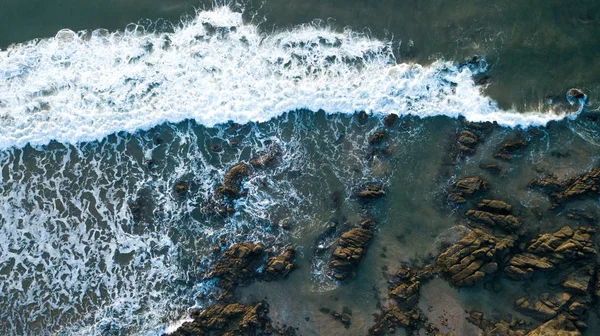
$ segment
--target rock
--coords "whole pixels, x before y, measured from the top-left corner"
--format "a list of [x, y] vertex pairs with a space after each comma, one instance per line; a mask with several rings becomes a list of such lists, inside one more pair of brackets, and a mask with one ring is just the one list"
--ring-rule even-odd
[[494, 155], [495, 158], [498, 158], [503, 160], [510, 161], [515, 154], [522, 149], [526, 147], [528, 143], [522, 140], [514, 140], [512, 141], [507, 141], [501, 144]]
[[532, 328], [528, 324], [523, 321], [517, 322], [513, 320], [511, 321], [492, 321], [485, 319], [483, 313], [476, 311], [470, 311], [467, 320], [469, 322], [480, 328], [483, 332], [482, 336], [525, 336]]
[[563, 314], [559, 314], [558, 316], [547, 322], [539, 326], [539, 327], [527, 334], [527, 336], [581, 336], [581, 333], [571, 321]]
[[252, 305], [246, 305], [238, 303], [215, 305], [201, 311], [194, 311], [191, 315], [193, 321], [184, 323], [174, 332], [168, 335], [175, 336], [188, 336], [192, 335], [197, 336], [222, 335], [262, 335], [271, 328], [271, 320], [267, 317], [268, 309], [268, 305], [262, 302]]
[[391, 113], [390, 114], [386, 116], [383, 120], [383, 123], [385, 126], [390, 128], [394, 126], [398, 119], [399, 118], [397, 114]]
[[572, 209], [567, 212], [566, 217], [569, 219], [582, 222], [590, 223], [595, 223], [597, 219], [597, 217], [593, 212], [582, 210], [576, 209]]
[[181, 181], [175, 185], [174, 190], [176, 194], [181, 195], [185, 194], [187, 191], [187, 183], [183, 181]]
[[600, 168], [594, 168], [593, 170], [576, 177], [568, 179], [564, 181], [560, 181], [556, 176], [551, 174], [541, 179], [532, 180], [528, 185], [532, 188], [540, 188], [548, 193], [553, 203], [552, 208], [555, 208], [563, 204], [572, 199], [580, 198], [587, 196], [597, 197], [600, 193]]
[[520, 221], [514, 216], [510, 215], [506, 215], [496, 214], [489, 212], [477, 210], [468, 210], [466, 213], [466, 217], [475, 222], [479, 223], [484, 224], [491, 228], [497, 227], [506, 231], [511, 232], [515, 232], [520, 231], [521, 225]]
[[570, 105], [574, 105], [578, 103], [585, 104], [587, 101], [587, 96], [582, 90], [574, 88], [572, 88], [568, 90], [566, 94], [566, 98]]
[[497, 174], [501, 173], [503, 169], [502, 168], [500, 165], [496, 164], [481, 164], [479, 167], [484, 170], [486, 170], [491, 173], [493, 174]]
[[488, 189], [488, 183], [484, 180], [479, 177], [475, 176], [476, 177], [468, 177], [460, 180], [456, 182], [454, 187], [452, 191], [449, 196], [449, 200], [458, 203], [465, 203], [466, 199], [474, 195], [477, 191], [486, 190]]
[[474, 229], [447, 250], [440, 254], [437, 259], [437, 265], [442, 273], [445, 275], [452, 284], [460, 287], [471, 286], [483, 279], [486, 274], [495, 272], [498, 264], [506, 255], [514, 244], [515, 240], [514, 236], [502, 235], [492, 235], [480, 229]]
[[498, 200], [492, 200], [484, 199], [478, 203], [477, 207], [482, 210], [487, 211], [498, 214], [507, 214], [511, 213], [512, 209], [512, 206], [505, 202]]
[[559, 311], [566, 307], [572, 296], [567, 293], [562, 292], [553, 294], [545, 293], [541, 294], [538, 298], [526, 296], [516, 300], [515, 305], [516, 310], [535, 319], [542, 321], [546, 321], [558, 315]]
[[206, 279], [219, 278], [219, 285], [226, 293], [235, 290], [239, 285], [247, 283], [252, 280], [256, 275], [256, 271], [262, 263], [264, 258], [264, 248], [261, 244], [257, 244], [249, 242], [243, 242], [234, 245], [226, 249], [211, 269]]
[[383, 188], [383, 185], [378, 183], [370, 182], [371, 183], [367, 183], [363, 184], [355, 194], [358, 197], [362, 199], [372, 199], [379, 198], [386, 195], [384, 194], [386, 194]]
[[475, 149], [480, 140], [479, 136], [473, 132], [467, 130], [463, 130], [458, 133], [456, 141], [457, 147], [461, 155], [468, 154], [473, 154], [475, 151]]
[[566, 226], [552, 234], [547, 233], [539, 236], [531, 241], [527, 247], [525, 253], [514, 255], [509, 261], [504, 270], [508, 277], [517, 280], [528, 278], [537, 270], [549, 270], [574, 261], [595, 257], [596, 252], [592, 238], [595, 230], [588, 228], [581, 228], [574, 230]]
[[225, 175], [223, 184], [217, 187], [216, 190], [217, 195], [221, 196], [225, 196], [231, 200], [239, 198], [242, 196], [241, 191], [241, 185], [245, 177], [249, 176], [249, 166], [244, 163], [240, 163], [229, 170]]
[[579, 295], [585, 295], [588, 293], [590, 286], [590, 282], [594, 274], [594, 270], [592, 264], [577, 264], [574, 271], [569, 272], [565, 278], [561, 283], [561, 287], [570, 292]]
[[338, 280], [345, 280], [353, 276], [354, 270], [364, 255], [373, 235], [370, 230], [362, 228], [351, 228], [351, 229], [343, 233], [338, 240], [337, 246], [332, 253], [332, 259], [329, 265], [330, 270], [333, 277]]
[[273, 165], [276, 161], [277, 158], [281, 153], [278, 147], [272, 146], [268, 152], [264, 152], [260, 153], [257, 157], [252, 158], [249, 164], [256, 168], [265, 168]]
[[377, 131], [369, 137], [369, 144], [372, 146], [378, 145], [382, 143], [385, 139], [387, 136], [387, 132], [384, 130], [380, 130], [378, 131]]
[[263, 273], [265, 280], [270, 281], [279, 279], [285, 277], [294, 268], [295, 250], [293, 246], [287, 246], [282, 253], [274, 257], [268, 259], [267, 264]]

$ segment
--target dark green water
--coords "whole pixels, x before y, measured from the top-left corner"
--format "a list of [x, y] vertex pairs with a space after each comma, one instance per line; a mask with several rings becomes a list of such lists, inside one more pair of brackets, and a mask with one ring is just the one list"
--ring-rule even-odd
[[[478, 174], [490, 183], [490, 190], [478, 198], [497, 198], [509, 202], [530, 234], [582, 224], [567, 218], [565, 210], [578, 209], [600, 212], [597, 196], [572, 202], [559, 211], [550, 211], [548, 196], [526, 187], [531, 180], [550, 172], [564, 178], [585, 172], [600, 162], [600, 125], [594, 113], [600, 71], [598, 2], [452, 1], [353, 1], [258, 1], [235, 6], [265, 34], [320, 19], [341, 32], [346, 26], [379, 39], [392, 39], [397, 62], [428, 64], [440, 59], [460, 61], [477, 53], [490, 63], [488, 94], [506, 108], [515, 107], [520, 111], [543, 110], [547, 95], [563, 95], [571, 86], [584, 89], [591, 101], [579, 118], [561, 120], [528, 129], [492, 127], [473, 155], [457, 162], [448, 158], [458, 131], [465, 127], [465, 121], [441, 115], [456, 104], [454, 90], [468, 88], [469, 77], [449, 84], [443, 73], [458, 74], [439, 65], [440, 77], [407, 71], [408, 86], [419, 88], [419, 77], [445, 94], [429, 99], [429, 85], [418, 92], [390, 86], [400, 93], [350, 91], [350, 96], [384, 103], [408, 95], [408, 103], [399, 107], [400, 121], [388, 129], [383, 151], [373, 151], [368, 137], [384, 127], [378, 104], [364, 121], [357, 114], [320, 111], [294, 110], [261, 123], [204, 125], [194, 119], [148, 125], [139, 108], [153, 94], [180, 105], [162, 105], [153, 113], [176, 112], [168, 108], [221, 100], [214, 93], [247, 99], [233, 105], [255, 104], [271, 117], [273, 105], [260, 105], [260, 99], [284, 99], [295, 94], [279, 87], [283, 95], [238, 95], [237, 87], [253, 87], [241, 76], [232, 88], [217, 80], [213, 86], [231, 88], [232, 92], [199, 90], [198, 78], [206, 82], [222, 73], [262, 72], [261, 63], [243, 63], [236, 55], [262, 56], [260, 48], [239, 49], [235, 34], [249, 27], [218, 27], [205, 35], [172, 34], [182, 51], [169, 53], [172, 40], [159, 36], [132, 35], [99, 42], [93, 50], [115, 51], [116, 57], [87, 63], [75, 57], [88, 47], [82, 42], [69, 49], [69, 35], [55, 45], [44, 41], [18, 49], [10, 57], [23, 53], [23, 74], [0, 68], [13, 89], [37, 69], [52, 78], [47, 87], [28, 80], [14, 105], [25, 112], [10, 114], [7, 94], [0, 92], [1, 120], [15, 144], [0, 153], [0, 335], [159, 335], [193, 306], [210, 305], [215, 283], [201, 278], [216, 258], [212, 250], [224, 237], [228, 244], [254, 240], [276, 249], [292, 243], [298, 251], [297, 267], [286, 280], [270, 283], [258, 282], [237, 291], [240, 301], [268, 300], [275, 323], [293, 326], [302, 335], [366, 335], [381, 302], [385, 302], [390, 274], [404, 262], [422, 264], [439, 253], [443, 244], [458, 240], [465, 231], [464, 207], [447, 203], [448, 188], [459, 178]], [[173, 21], [194, 13], [194, 1], [149, 2], [49, 1], [23, 2], [10, 0], [0, 3], [0, 46], [51, 36], [61, 29], [122, 29], [130, 22], [163, 18]], [[422, 289], [420, 306], [432, 321], [451, 316], [444, 330], [459, 335], [477, 335], [478, 331], [464, 319], [466, 309], [477, 309], [494, 318], [523, 317], [512, 309], [516, 298], [546, 288], [547, 275], [516, 283], [500, 275], [471, 288], [457, 289], [438, 277]], [[270, 70], [299, 70], [283, 83], [317, 101], [323, 97], [312, 81], [330, 80], [334, 83], [321, 89], [341, 93], [340, 106], [345, 106], [342, 86], [349, 77], [336, 76], [335, 70], [357, 74], [363, 65], [375, 76], [383, 76], [380, 68], [368, 62], [387, 61], [388, 56], [368, 58], [372, 48], [365, 55], [345, 61], [327, 77], [331, 64], [324, 62], [321, 69], [299, 56], [293, 66], [273, 67], [250, 80], [269, 82], [288, 77]], [[369, 216], [377, 222], [374, 239], [354, 278], [341, 285], [326, 274], [333, 243], [344, 228]], [[215, 191], [228, 169], [276, 147], [281, 153], [273, 167], [254, 170], [244, 183], [249, 193], [235, 202], [236, 215], [220, 217]], [[71, 138], [56, 133], [55, 138], [74, 140], [82, 133], [113, 127], [112, 118], [144, 128], [132, 133], [117, 131], [93, 141], [30, 146], [19, 139], [37, 135], [13, 126], [32, 124], [44, 134], [45, 125], [60, 124], [57, 130], [68, 133], [74, 124], [83, 128]], [[384, 184], [387, 196], [367, 204], [352, 196], [360, 184], [375, 181]], [[528, 146], [507, 163], [492, 156], [503, 140], [526, 139]], [[335, 311], [352, 310], [352, 324], [348, 329], [319, 310], [324, 307]], [[116, 87], [106, 104], [95, 96], [107, 93], [80, 79], [91, 74], [94, 82]], [[154, 82], [152, 75], [178, 73], [188, 70], [183, 91], [171, 77]], [[587, 335], [597, 335], [600, 329], [597, 305], [591, 307]], [[234, 66], [202, 49], [204, 38], [208, 46], [231, 53]], [[458, 102], [484, 110], [488, 102], [471, 93]], [[205, 73], [192, 71], [206, 54], [212, 57]], [[292, 45], [266, 44], [266, 53], [279, 53]], [[486, 163], [500, 164], [502, 173], [494, 174], [479, 168]], [[59, 66], [35, 69], [35, 63], [48, 57]], [[348, 39], [335, 47], [360, 47], [363, 39]], [[420, 119], [410, 103], [438, 116]], [[98, 118], [84, 119], [77, 109], [79, 102]], [[183, 182], [188, 190], [180, 195], [173, 188]], [[323, 232], [333, 224], [336, 235], [323, 237]], [[20, 97], [32, 98], [31, 104], [18, 105]], [[163, 96], [153, 90], [162, 85], [168, 89]], [[187, 57], [183, 62], [170, 62], [172, 57]], [[82, 73], [67, 73], [67, 68], [83, 69]], [[70, 117], [83, 123], [60, 123]], [[39, 47], [40, 53], [25, 53]]]
[[[358, 31], [369, 31], [374, 37], [392, 39], [396, 42], [398, 59], [426, 64], [436, 59], [459, 60], [475, 55], [482, 55], [491, 63], [490, 84], [486, 91], [506, 109], [514, 107], [522, 111], [542, 110], [547, 96], [563, 95], [570, 87], [578, 87], [588, 92], [592, 100], [600, 93], [600, 40], [600, 3], [591, 0], [570, 2], [557, 0], [545, 1], [453, 1], [431, 0], [414, 2], [389, 0], [379, 1], [349, 0], [299, 1], [280, 0], [274, 1], [257, 0], [237, 6], [246, 8], [246, 17], [262, 23], [265, 30], [278, 29], [321, 19], [340, 29], [350, 27]], [[104, 28], [111, 30], [122, 29], [129, 23], [144, 19], [155, 20], [161, 18], [176, 22], [183, 16], [193, 14], [195, 8], [210, 8], [210, 3], [200, 3], [190, 0], [154, 1], [101, 1], [97, 0], [81, 1], [28, 1], [4, 0], [0, 8], [0, 47], [36, 38], [53, 36], [59, 29], [68, 28], [74, 30]]]

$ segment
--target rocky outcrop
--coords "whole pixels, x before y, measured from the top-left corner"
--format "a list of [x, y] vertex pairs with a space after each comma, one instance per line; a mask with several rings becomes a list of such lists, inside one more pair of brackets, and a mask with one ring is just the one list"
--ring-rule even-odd
[[478, 203], [477, 207], [482, 210], [494, 213], [501, 214], [510, 214], [512, 210], [512, 206], [509, 204], [503, 201], [499, 200], [492, 200], [484, 199]]
[[382, 308], [380, 314], [376, 314], [375, 324], [369, 330], [368, 335], [385, 335], [393, 333], [399, 328], [403, 328], [410, 332], [416, 331], [423, 327], [427, 329], [430, 335], [438, 335], [439, 330], [432, 324], [427, 324], [427, 319], [422, 312], [417, 306], [419, 299], [421, 285], [433, 277], [433, 270], [431, 266], [427, 266], [421, 269], [413, 268], [403, 265], [395, 274], [393, 278], [390, 282], [389, 291], [390, 302], [388, 306]]
[[221, 305], [215, 305], [201, 311], [193, 311], [191, 314], [193, 321], [185, 323], [174, 332], [168, 335], [175, 336], [206, 336], [219, 335], [242, 336], [271, 334], [274, 330], [271, 321], [267, 315], [269, 309], [266, 303], [261, 302], [253, 305], [246, 305], [238, 303], [234, 303]]
[[525, 296], [516, 300], [515, 305], [516, 310], [535, 319], [542, 321], [546, 321], [557, 316], [559, 312], [565, 308], [572, 298], [571, 294], [564, 292], [560, 292], [556, 293], [544, 293], [537, 297]]
[[254, 168], [258, 168], [263, 169], [268, 167], [274, 165], [281, 153], [278, 147], [273, 146], [266, 152], [262, 152], [257, 156], [251, 159], [249, 162]]
[[584, 263], [576, 263], [573, 269], [569, 269], [569, 271], [560, 284], [562, 288], [571, 293], [578, 295], [586, 295], [590, 291], [591, 287], [591, 281], [594, 275], [594, 269], [592, 264], [587, 263], [583, 262]]
[[466, 213], [466, 217], [474, 222], [483, 224], [491, 228], [499, 228], [508, 232], [516, 232], [520, 231], [521, 227], [521, 223], [515, 216], [511, 215], [507, 215], [497, 214], [485, 211], [477, 210], [468, 210]]
[[270, 281], [277, 280], [282, 278], [289, 274], [294, 267], [294, 261], [296, 253], [294, 247], [290, 246], [286, 246], [281, 254], [277, 255], [268, 259], [266, 266], [263, 272], [263, 276], [265, 280]]
[[467, 130], [463, 130], [458, 133], [456, 142], [458, 149], [461, 154], [473, 154], [475, 151], [475, 149], [480, 140], [480, 136], [471, 131]]
[[336, 247], [332, 253], [332, 259], [329, 264], [331, 275], [338, 280], [345, 280], [353, 276], [354, 270], [358, 265], [360, 261], [366, 253], [367, 248], [371, 241], [373, 234], [370, 229], [371, 229], [372, 221], [366, 221], [362, 223], [361, 227], [352, 228], [342, 234], [339, 239]]
[[552, 208], [555, 208], [563, 204], [572, 199], [576, 199], [588, 196], [592, 196], [597, 197], [600, 193], [600, 168], [595, 168], [592, 170], [579, 176], [561, 181], [556, 176], [551, 174], [543, 178], [533, 180], [528, 184], [532, 188], [538, 188], [543, 190], [548, 193], [553, 203]]
[[458, 203], [465, 203], [467, 198], [469, 198], [479, 191], [483, 191], [488, 189], [488, 183], [484, 180], [479, 177], [476, 176], [464, 178], [456, 182], [453, 189], [448, 198], [451, 201]]
[[218, 196], [225, 197], [231, 200], [233, 200], [241, 197], [241, 185], [244, 178], [249, 176], [249, 166], [245, 163], [241, 163], [234, 166], [226, 173], [223, 183], [219, 186], [215, 190]]
[[483, 279], [487, 275], [497, 271], [499, 264], [508, 253], [510, 248], [514, 245], [515, 237], [508, 235], [492, 235], [480, 229], [474, 229], [447, 250], [440, 254], [437, 260], [437, 265], [441, 272], [452, 284], [460, 287], [471, 286]]
[[574, 230], [566, 226], [552, 234], [546, 233], [531, 241], [526, 248], [524, 253], [514, 255], [509, 261], [504, 270], [508, 277], [516, 280], [529, 278], [535, 271], [553, 269], [568, 262], [589, 258], [596, 255], [592, 238], [595, 231], [593, 229], [584, 227]]
[[507, 141], [501, 144], [494, 155], [494, 157], [500, 159], [508, 161], [512, 160], [513, 156], [517, 154], [521, 150], [526, 147], [527, 147], [528, 143], [522, 140], [518, 139], [519, 140]]
[[576, 328], [575, 324], [571, 321], [570, 321], [565, 315], [561, 314], [554, 318], [555, 319], [550, 320], [536, 328], [536, 329], [527, 334], [527, 336], [580, 336], [581, 332]]
[[391, 113], [390, 114], [386, 116], [383, 120], [383, 124], [387, 127], [390, 128], [394, 126], [399, 118], [397, 114]]
[[249, 242], [242, 242], [234, 245], [227, 249], [223, 253], [211, 269], [206, 279], [219, 278], [219, 287], [226, 292], [231, 292], [238, 286], [252, 280], [255, 275], [258, 268], [264, 262], [265, 250], [262, 245]]
[[367, 200], [368, 199], [373, 199], [382, 197], [386, 194], [382, 184], [374, 182], [370, 182], [362, 185], [359, 188], [355, 193], [356, 197]]
[[379, 130], [372, 134], [369, 138], [369, 145], [373, 146], [381, 144], [386, 138], [387, 136], [387, 131], [383, 130]]

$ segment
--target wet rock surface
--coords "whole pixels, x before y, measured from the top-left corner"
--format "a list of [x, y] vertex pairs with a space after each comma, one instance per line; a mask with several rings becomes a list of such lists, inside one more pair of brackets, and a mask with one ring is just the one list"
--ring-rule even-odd
[[241, 197], [241, 185], [244, 178], [249, 176], [250, 172], [249, 167], [246, 163], [240, 163], [240, 164], [233, 166], [225, 175], [223, 183], [215, 189], [218, 196], [225, 197], [229, 199], [229, 200], [233, 200]]
[[370, 229], [372, 226], [372, 221], [364, 221], [361, 226], [352, 228], [342, 234], [337, 242], [337, 246], [332, 253], [332, 259], [329, 264], [329, 266], [332, 277], [338, 280], [345, 280], [353, 276], [355, 269], [359, 264], [364, 255], [366, 254], [367, 248], [373, 238], [373, 234]]
[[596, 252], [592, 238], [595, 233], [594, 229], [584, 227], [574, 230], [567, 225], [554, 233], [549, 233], [543, 234], [532, 240], [527, 246], [525, 252], [512, 256], [504, 270], [507, 276], [513, 279], [524, 279], [529, 277], [536, 271], [550, 270], [573, 261], [595, 257]]
[[379, 183], [373, 182], [369, 182], [371, 183], [366, 183], [362, 185], [358, 189], [355, 194], [358, 198], [366, 200], [379, 198], [386, 195], [383, 185]]
[[501, 144], [494, 155], [494, 159], [495, 158], [503, 160], [508, 161], [512, 160], [514, 156], [519, 154], [528, 144], [525, 140], [517, 139], [517, 140], [507, 141]]
[[474, 229], [447, 250], [441, 253], [437, 259], [437, 266], [441, 272], [453, 285], [461, 287], [466, 286], [471, 286], [482, 280], [488, 274], [494, 273], [499, 269], [499, 264], [509, 252], [515, 242], [515, 237], [508, 235], [493, 235], [480, 229]]
[[268, 281], [272, 281], [280, 279], [284, 277], [291, 272], [294, 267], [294, 261], [296, 256], [296, 252], [293, 246], [286, 246], [283, 252], [276, 256], [272, 257], [268, 259], [263, 274], [264, 279]]
[[532, 188], [536, 188], [541, 189], [549, 194], [550, 198], [553, 203], [551, 208], [555, 208], [571, 200], [586, 197], [597, 197], [600, 193], [600, 168], [595, 168], [590, 171], [576, 177], [560, 180], [555, 174], [550, 174], [542, 178], [533, 180], [528, 184]]
[[261, 302], [251, 305], [246, 305], [238, 303], [215, 305], [201, 311], [194, 311], [190, 314], [193, 321], [183, 323], [183, 325], [174, 332], [168, 335], [177, 336], [198, 336], [221, 335], [241, 336], [258, 335], [269, 335], [275, 333], [281, 335], [295, 335], [294, 330], [280, 330], [276, 333], [268, 316], [269, 309], [268, 304]]
[[465, 203], [468, 198], [472, 197], [475, 193], [480, 191], [484, 191], [488, 189], [488, 182], [479, 177], [475, 176], [461, 179], [456, 182], [452, 191], [449, 195], [448, 200], [452, 201], [456, 203]]

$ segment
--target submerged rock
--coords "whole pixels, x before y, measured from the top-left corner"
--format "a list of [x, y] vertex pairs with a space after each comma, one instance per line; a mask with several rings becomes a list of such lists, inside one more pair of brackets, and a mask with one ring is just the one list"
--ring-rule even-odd
[[487, 211], [498, 214], [507, 214], [511, 213], [512, 209], [511, 205], [503, 201], [499, 200], [491, 200], [485, 199], [481, 201], [480, 201], [477, 206], [479, 209]]
[[273, 330], [271, 322], [267, 315], [269, 310], [267, 303], [261, 302], [253, 305], [246, 305], [239, 303], [235, 303], [220, 305], [215, 305], [201, 311], [193, 311], [191, 314], [193, 321], [185, 323], [174, 332], [168, 335], [175, 336], [198, 336], [221, 335], [242, 336], [272, 334]]
[[474, 229], [447, 250], [440, 254], [437, 260], [437, 266], [453, 285], [461, 287], [471, 286], [483, 279], [486, 274], [490, 274], [496, 272], [499, 264], [508, 253], [510, 248], [514, 245], [515, 237], [507, 235], [492, 235], [480, 229]]
[[503, 160], [510, 161], [513, 157], [516, 154], [523, 148], [527, 147], [528, 143], [522, 140], [518, 139], [519, 140], [507, 141], [501, 144], [494, 155], [495, 158], [498, 158]]
[[451, 201], [458, 203], [465, 203], [467, 198], [469, 198], [479, 191], [486, 190], [488, 189], [488, 182], [479, 177], [476, 176], [464, 178], [456, 182], [454, 187], [448, 198]]
[[542, 270], [549, 270], [573, 261], [595, 257], [596, 253], [592, 236], [595, 232], [593, 229], [584, 227], [574, 230], [566, 226], [552, 234], [546, 233], [531, 241], [528, 245], [525, 252], [520, 254], [515, 255], [509, 260], [508, 264], [504, 269], [507, 276], [515, 280], [525, 279], [531, 276], [535, 271]]
[[552, 208], [555, 208], [563, 204], [572, 199], [581, 198], [585, 196], [592, 196], [597, 197], [600, 193], [600, 168], [595, 168], [590, 171], [579, 176], [562, 181], [559, 180], [556, 176], [551, 174], [541, 179], [537, 179], [533, 180], [529, 183], [529, 187], [534, 188], [540, 188], [548, 193], [553, 203]]
[[281, 153], [278, 147], [272, 146], [268, 152], [264, 152], [260, 153], [257, 157], [252, 158], [249, 163], [256, 168], [266, 168], [273, 165], [276, 161], [278, 157]]
[[587, 95], [581, 90], [576, 88], [572, 88], [567, 91], [566, 95], [566, 99], [569, 103], [570, 105], [574, 105], [578, 103], [586, 104], [587, 100]]
[[358, 198], [367, 199], [372, 199], [379, 198], [386, 195], [382, 184], [378, 183], [370, 182], [371, 183], [367, 183], [363, 184], [355, 194]]
[[387, 131], [383, 130], [378, 130], [380, 131], [377, 131], [369, 137], [369, 144], [372, 146], [378, 145], [382, 143], [385, 140], [387, 136]]

